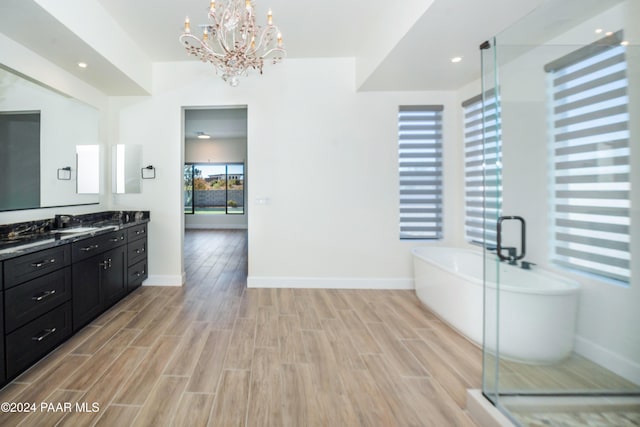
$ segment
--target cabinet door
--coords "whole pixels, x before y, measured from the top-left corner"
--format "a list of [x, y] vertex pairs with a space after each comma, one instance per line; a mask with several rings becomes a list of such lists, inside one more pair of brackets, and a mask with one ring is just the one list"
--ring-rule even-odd
[[[0, 385], [4, 384], [6, 380], [5, 363], [4, 338], [3, 322], [1, 321], [4, 317], [3, 309], [4, 305], [3, 297], [3, 293], [4, 292], [0, 291]], [[0, 275], [2, 273], [0, 267]]]
[[73, 330], [77, 331], [101, 312], [103, 307], [102, 303], [103, 299], [101, 293], [100, 284], [102, 269], [100, 264], [103, 259], [103, 255], [98, 255], [72, 264], [72, 287], [73, 309]]
[[130, 292], [141, 285], [144, 280], [148, 277], [147, 268], [147, 262], [146, 257], [145, 259], [133, 265], [128, 268], [128, 292]]
[[14, 377], [33, 363], [58, 345], [71, 335], [71, 308], [68, 301], [55, 309], [27, 324], [6, 336], [6, 366], [8, 379]]
[[18, 285], [5, 291], [5, 323], [6, 333], [9, 333], [58, 306], [62, 303], [71, 299], [71, 267], [65, 267], [65, 268]]
[[128, 265], [130, 266], [135, 264], [141, 261], [146, 259], [147, 255], [147, 241], [146, 236], [128, 244]]
[[64, 245], [21, 256], [5, 261], [5, 281], [4, 285], [5, 289], [15, 286], [19, 284], [62, 268], [70, 263], [70, 253], [68, 245]]
[[103, 295], [103, 308], [106, 309], [115, 303], [125, 294], [127, 289], [126, 262], [126, 246], [122, 246], [102, 254], [101, 284]]

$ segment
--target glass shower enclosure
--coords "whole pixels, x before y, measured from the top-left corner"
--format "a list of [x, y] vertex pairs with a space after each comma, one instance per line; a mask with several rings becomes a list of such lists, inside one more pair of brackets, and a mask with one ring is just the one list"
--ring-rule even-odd
[[619, 426], [640, 425], [640, 0], [546, 0], [529, 15], [481, 45], [482, 72], [484, 183], [484, 305], [483, 394], [517, 425], [581, 426], [586, 425]]

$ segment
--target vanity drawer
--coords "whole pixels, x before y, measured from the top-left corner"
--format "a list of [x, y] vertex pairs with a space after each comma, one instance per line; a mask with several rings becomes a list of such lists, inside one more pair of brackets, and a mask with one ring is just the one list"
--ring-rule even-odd
[[70, 252], [69, 245], [64, 245], [22, 256], [5, 261], [5, 273], [4, 288], [7, 289], [24, 282], [54, 271], [66, 266], [70, 265]]
[[128, 240], [129, 242], [146, 237], [147, 233], [147, 224], [145, 223], [146, 224], [136, 225], [138, 226], [133, 226], [127, 229], [128, 235]]
[[71, 333], [71, 303], [67, 302], [55, 309], [29, 323], [6, 336], [6, 359], [7, 377], [12, 378], [66, 339]]
[[126, 230], [122, 230], [113, 232], [97, 236], [72, 243], [72, 258], [74, 262], [80, 261], [88, 258], [96, 254], [98, 254], [126, 243]]
[[128, 244], [128, 265], [132, 265], [136, 263], [145, 259], [147, 255], [147, 239], [141, 239]]
[[148, 277], [147, 260], [140, 261], [136, 264], [129, 267], [128, 270], [127, 288], [129, 292], [130, 291], [137, 287], [141, 285], [144, 280]]
[[5, 292], [6, 309], [5, 310], [5, 324], [6, 332], [10, 332], [14, 330], [45, 313], [71, 298], [71, 267], [67, 267], [62, 269], [14, 287]]

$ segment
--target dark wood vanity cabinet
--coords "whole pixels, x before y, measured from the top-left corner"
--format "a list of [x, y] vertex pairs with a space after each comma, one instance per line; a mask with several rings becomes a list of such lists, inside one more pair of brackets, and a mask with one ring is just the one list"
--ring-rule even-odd
[[3, 306], [6, 379], [12, 378], [69, 337], [72, 331], [71, 324], [71, 280], [69, 247], [65, 245], [32, 253], [4, 261]]
[[138, 226], [132, 227], [128, 230], [127, 271], [127, 287], [129, 291], [139, 287], [148, 276], [147, 267], [147, 224], [142, 224]]
[[2, 319], [4, 319], [4, 311], [3, 272], [3, 264], [4, 263], [0, 262], [0, 384], [3, 384], [6, 380], [5, 363], [4, 340], [4, 329]]
[[71, 322], [71, 302], [67, 302], [37, 318], [11, 333], [6, 335], [6, 372], [9, 379], [17, 375], [53, 349], [71, 335], [72, 331]]
[[128, 293], [140, 286], [147, 277], [147, 223], [142, 223], [119, 230], [59, 245], [55, 247], [10, 258], [0, 262], [0, 386], [11, 380], [92, 320], [116, 303]]
[[52, 272], [70, 264], [70, 254], [68, 245], [65, 245], [32, 253], [18, 257], [5, 261], [5, 279], [4, 288], [6, 289], [34, 278], [39, 277], [49, 272]]
[[71, 268], [68, 266], [56, 271], [42, 276], [6, 290], [5, 295], [5, 328], [8, 333], [22, 326], [31, 320], [44, 314], [71, 299]]
[[72, 267], [73, 275], [72, 279], [73, 287], [73, 330], [76, 331], [93, 319], [126, 294], [127, 288], [126, 252], [126, 231], [120, 231], [72, 243], [73, 262]]

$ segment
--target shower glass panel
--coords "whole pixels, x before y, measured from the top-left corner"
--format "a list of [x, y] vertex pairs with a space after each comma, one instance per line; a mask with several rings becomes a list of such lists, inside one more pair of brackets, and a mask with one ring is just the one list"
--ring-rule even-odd
[[[483, 391], [486, 397], [518, 425], [640, 425], [640, 181], [640, 24], [640, 0], [547, 0], [524, 18], [486, 42], [481, 48], [484, 139], [484, 211], [485, 221]], [[526, 257], [519, 261], [499, 261], [495, 249], [495, 225], [501, 216], [519, 216], [526, 219]], [[518, 221], [503, 221], [502, 246], [524, 250]]]
[[496, 95], [497, 81], [496, 50], [491, 48], [496, 41], [492, 40], [481, 45], [482, 89], [482, 115], [483, 145], [482, 149], [483, 161], [483, 183], [484, 187], [483, 202], [483, 241], [486, 249], [484, 253], [484, 314], [483, 367], [483, 386], [485, 395], [493, 401], [497, 401], [499, 392], [498, 365], [499, 360], [496, 356], [498, 345], [498, 316], [499, 298], [498, 287], [500, 283], [499, 278], [499, 264], [496, 259], [496, 237], [495, 233], [497, 220], [501, 212], [500, 205], [502, 185], [500, 185], [501, 175], [500, 122], [500, 100]]

